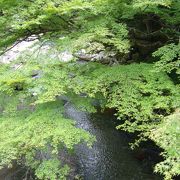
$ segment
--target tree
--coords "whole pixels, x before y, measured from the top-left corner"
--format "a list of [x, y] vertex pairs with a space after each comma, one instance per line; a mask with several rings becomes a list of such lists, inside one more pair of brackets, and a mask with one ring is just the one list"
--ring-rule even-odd
[[[1, 128], [7, 130], [2, 132], [2, 142], [0, 146], [0, 158], [2, 166], [11, 164], [13, 160], [24, 163], [36, 172], [38, 179], [47, 179], [47, 167], [52, 167], [53, 171], [58, 171], [60, 166], [56, 157], [58, 147], [63, 144], [70, 149], [82, 140], [92, 143], [94, 138], [87, 133], [74, 127], [72, 122], [60, 116], [57, 120], [54, 116], [59, 109], [63, 109], [56, 97], [66, 95], [79, 107], [79, 102], [89, 110], [94, 111], [92, 104], [94, 98], [102, 99], [102, 108], [116, 108], [119, 121], [119, 128], [129, 132], [139, 132], [139, 138], [133, 145], [137, 145], [140, 141], [150, 138], [165, 150], [165, 161], [156, 166], [156, 172], [164, 174], [166, 179], [170, 179], [174, 176], [179, 174], [178, 165], [179, 159], [176, 146], [178, 139], [172, 140], [172, 146], [166, 148], [164, 140], [168, 137], [179, 135], [177, 131], [169, 132], [166, 128], [160, 129], [167, 125], [167, 117], [172, 123], [176, 123], [177, 118], [170, 118], [179, 106], [179, 82], [174, 83], [174, 79], [167, 76], [173, 72], [178, 78], [179, 70], [179, 32], [180, 0], [147, 0], [143, 1], [137, 0], [78, 0], [64, 1], [36, 0], [32, 1], [26, 0], [22, 1], [14, 0], [0, 0], [0, 48], [2, 54], [16, 44], [35, 34], [39, 40], [41, 46], [49, 41], [55, 43], [53, 47], [62, 52], [67, 50], [75, 54], [75, 57], [82, 58], [76, 53], [83, 49], [90, 56], [102, 53], [107, 54], [107, 58], [102, 58], [101, 63], [107, 63], [113, 67], [93, 62], [83, 65], [78, 65], [73, 62], [63, 63], [52, 59], [48, 54], [37, 56], [36, 51], [32, 56], [23, 55], [12, 64], [0, 66], [0, 89], [2, 100], [1, 106], [2, 112]], [[35, 154], [39, 151], [46, 151], [49, 145], [52, 157], [50, 161], [35, 162]], [[67, 174], [68, 168], [62, 167], [61, 174], [57, 177], [52, 174], [51, 178], [58, 179]], [[22, 100], [27, 106], [17, 113], [16, 108]], [[14, 103], [9, 106], [3, 99], [8, 96], [14, 99]], [[38, 123], [44, 124], [42, 133], [40, 137], [33, 136], [40, 131]], [[34, 70], [39, 73], [40, 78], [32, 78]], [[15, 69], [11, 67], [16, 64], [22, 64], [23, 68]], [[51, 132], [55, 129], [62, 128], [62, 134]], [[30, 137], [30, 129], [34, 129], [34, 135]], [[78, 97], [82, 93], [86, 93], [86, 97]], [[31, 113], [31, 105], [37, 109]], [[41, 175], [40, 168], [45, 169]], [[23, 130], [24, 134], [17, 136]], [[50, 133], [43, 133], [46, 129]], [[80, 101], [75, 101], [77, 97]], [[168, 167], [165, 166], [168, 161]]]

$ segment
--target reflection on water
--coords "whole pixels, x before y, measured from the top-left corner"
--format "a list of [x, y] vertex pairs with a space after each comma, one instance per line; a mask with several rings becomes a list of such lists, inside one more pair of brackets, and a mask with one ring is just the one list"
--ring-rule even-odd
[[65, 107], [66, 116], [73, 119], [77, 122], [77, 126], [86, 130], [95, 135], [97, 140], [92, 149], [87, 148], [84, 144], [77, 147], [76, 152], [78, 157], [79, 165], [79, 173], [83, 176], [85, 180], [156, 180], [160, 179], [160, 178], [152, 174], [152, 169], [146, 165], [146, 166], [141, 162], [138, 161], [134, 156], [133, 152], [129, 149], [128, 140], [128, 136], [124, 133], [120, 132], [116, 130], [112, 120], [111, 116], [99, 114], [91, 115], [85, 112], [81, 112], [77, 110], [68, 102]]

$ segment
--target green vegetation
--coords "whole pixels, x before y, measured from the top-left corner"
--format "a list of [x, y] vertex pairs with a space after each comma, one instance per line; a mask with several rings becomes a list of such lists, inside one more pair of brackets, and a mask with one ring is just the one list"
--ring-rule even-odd
[[154, 140], [158, 145], [164, 149], [166, 150], [164, 151], [166, 152], [162, 153], [166, 160], [162, 162], [157, 165], [155, 171], [158, 172], [164, 173], [166, 177], [166, 179], [171, 179], [172, 176], [176, 176], [175, 175], [180, 173], [180, 163], [179, 159], [180, 155], [180, 145], [179, 140], [180, 136], [179, 129], [179, 123], [180, 119], [179, 110], [178, 110], [173, 114], [171, 115], [166, 117], [161, 124], [160, 124], [154, 129], [152, 129], [151, 136], [150, 136], [152, 140]]
[[[117, 128], [133, 133], [138, 133], [138, 139], [132, 144], [132, 148], [148, 138], [152, 140], [163, 149], [164, 160], [156, 165], [155, 172], [163, 174], [165, 179], [168, 180], [180, 174], [180, 136], [179, 132], [180, 124], [179, 108], [180, 104], [179, 72], [180, 58], [179, 30], [180, 18], [180, 0], [73, 0], [69, 1], [63, 0], [36, 0], [32, 1], [26, 0], [0, 0], [0, 50], [2, 54], [16, 44], [35, 34], [39, 40], [33, 53], [24, 53], [15, 61], [9, 64], [0, 65], [0, 108], [1, 112], [0, 125], [0, 167], [11, 167], [15, 161], [33, 170], [38, 179], [65, 179], [69, 172], [69, 167], [60, 162], [58, 155], [59, 150], [66, 148], [71, 152], [74, 146], [84, 141], [90, 146], [94, 142], [94, 137], [82, 130], [75, 127], [75, 123], [63, 117], [63, 107], [61, 97], [66, 95], [77, 107], [94, 112], [93, 101], [98, 98], [102, 110], [107, 107], [116, 109], [119, 124]], [[60, 52], [67, 51], [72, 53], [76, 56], [83, 48], [90, 57], [96, 54], [105, 53], [108, 57], [100, 59], [93, 59], [100, 62], [89, 62], [85, 64], [75, 63], [76, 58], [70, 62], [61, 62], [52, 57], [50, 52], [43, 54], [38, 54], [38, 49], [51, 42], [52, 49]]]

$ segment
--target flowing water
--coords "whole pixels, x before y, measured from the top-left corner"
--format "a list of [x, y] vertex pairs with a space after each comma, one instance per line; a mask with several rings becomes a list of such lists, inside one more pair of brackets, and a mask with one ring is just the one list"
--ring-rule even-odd
[[78, 165], [79, 172], [85, 180], [155, 180], [162, 179], [152, 174], [152, 170], [150, 167], [150, 163], [137, 160], [134, 155], [134, 152], [131, 151], [128, 144], [129, 140], [129, 136], [122, 132], [116, 131], [112, 115], [103, 115], [99, 113], [95, 114], [96, 115], [91, 115], [85, 112], [80, 112], [69, 103], [65, 105], [66, 116], [73, 119], [77, 122], [77, 126], [86, 130], [95, 135], [97, 140], [91, 149], [90, 149], [84, 145], [77, 146], [76, 153], [79, 164]]

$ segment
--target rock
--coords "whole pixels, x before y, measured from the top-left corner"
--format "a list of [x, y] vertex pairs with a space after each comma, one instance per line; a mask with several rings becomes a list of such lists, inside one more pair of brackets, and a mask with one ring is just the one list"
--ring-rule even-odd
[[37, 36], [33, 35], [31, 36], [25, 40], [18, 43], [17, 41], [14, 45], [11, 45], [13, 46], [8, 48], [10, 49], [1, 56], [0, 57], [0, 62], [3, 63], [9, 63], [13, 61], [19, 57], [23, 51], [27, 50], [32, 52], [34, 49], [31, 47], [40, 40], [37, 39]]
[[110, 64], [108, 65], [118, 64], [118, 61], [116, 57], [117, 53], [118, 52], [112, 51], [102, 51], [95, 53], [96, 52], [92, 53], [87, 53], [84, 51], [79, 51], [79, 52], [74, 54], [74, 56], [80, 60], [86, 61], [99, 62], [103, 64]]
[[58, 55], [58, 59], [59, 57], [60, 61], [65, 62], [69, 62], [69, 61], [73, 60], [74, 57], [73, 57], [72, 53], [68, 51], [65, 51], [63, 52]]

